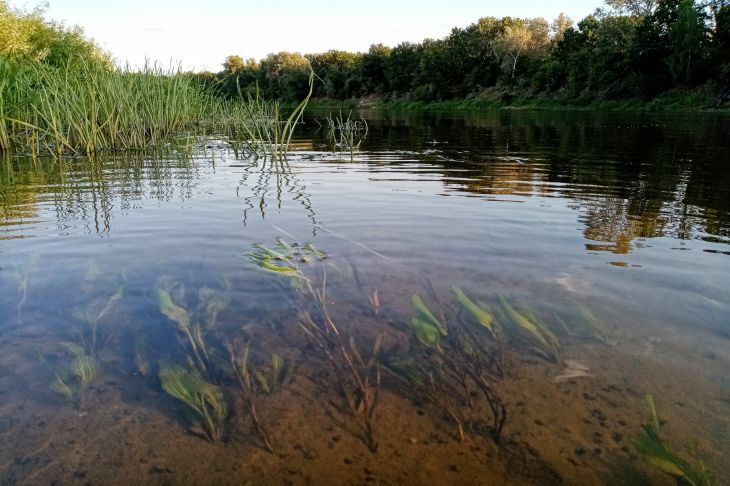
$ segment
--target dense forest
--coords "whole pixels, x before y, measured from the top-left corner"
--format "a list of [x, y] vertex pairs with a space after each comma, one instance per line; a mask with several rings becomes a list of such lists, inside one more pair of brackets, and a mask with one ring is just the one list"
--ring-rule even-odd
[[726, 103], [730, 97], [730, 0], [607, 0], [606, 6], [576, 23], [563, 14], [551, 22], [543, 18], [485, 17], [464, 28], [454, 28], [448, 36], [440, 40], [426, 39], [419, 43], [401, 43], [393, 48], [374, 43], [366, 53], [355, 53], [333, 50], [319, 54], [278, 52], [258, 61], [235, 55], [228, 56], [220, 73], [199, 73], [200, 79], [226, 97], [251, 94], [258, 89], [266, 97], [294, 101], [307, 94], [310, 65], [320, 80], [315, 87], [314, 97], [333, 100], [363, 99], [420, 101], [425, 102], [495, 97], [504, 103], [517, 96], [571, 101], [574, 105], [598, 100], [652, 100], [661, 94], [675, 92], [692, 97], [690, 104], [710, 106]]

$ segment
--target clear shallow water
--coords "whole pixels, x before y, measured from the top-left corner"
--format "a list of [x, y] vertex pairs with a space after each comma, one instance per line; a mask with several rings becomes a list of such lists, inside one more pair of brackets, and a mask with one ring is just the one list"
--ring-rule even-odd
[[[335, 154], [311, 119], [301, 132], [287, 168], [237, 159], [224, 145], [213, 144], [190, 159], [131, 157], [99, 162], [4, 160], [0, 172], [0, 327], [5, 337], [0, 345], [0, 435], [8, 446], [0, 455], [2, 483], [60, 482], [303, 482], [329, 476], [339, 482], [418, 482], [425, 479], [478, 484], [485, 473], [526, 483], [659, 482], [666, 480], [637, 459], [631, 440], [646, 417], [643, 396], [655, 395], [670, 443], [683, 454], [686, 437], [694, 437], [721, 484], [730, 478], [725, 459], [730, 438], [730, 319], [730, 158], [730, 121], [711, 115], [682, 116], [510, 113], [472, 116], [365, 113], [371, 130], [357, 154]], [[386, 372], [374, 423], [380, 451], [371, 454], [344, 413], [326, 361], [299, 331], [301, 308], [311, 305], [282, 279], [260, 271], [246, 255], [257, 242], [272, 246], [276, 238], [311, 243], [328, 254], [328, 309], [344, 333], [369, 346], [375, 334], [384, 333], [383, 364], [407, 347], [412, 293], [423, 295], [440, 316], [460, 316], [451, 285], [494, 307], [498, 292], [515, 305], [529, 303], [561, 340], [561, 362], [551, 363], [524, 343], [510, 344], [504, 378], [495, 381], [508, 411], [504, 445], [497, 447], [480, 432], [485, 426], [474, 420], [464, 443], [458, 443], [445, 413]], [[255, 359], [264, 364], [272, 351], [281, 354], [290, 368], [281, 391], [260, 397], [259, 406], [277, 446], [276, 456], [261, 451], [233, 383], [224, 376], [208, 377], [223, 388], [230, 411], [223, 443], [211, 444], [190, 432], [184, 406], [163, 392], [157, 375], [161, 360], [184, 360], [185, 345], [154, 299], [154, 289], [166, 285], [176, 302], [194, 312], [201, 287], [211, 289], [227, 302], [205, 339], [224, 356], [226, 339], [253, 338]], [[62, 342], [83, 343], [98, 365], [98, 375], [79, 398], [68, 400], [50, 388], [55, 371], [67, 368], [73, 359]], [[79, 318], [79, 309], [100, 309], [121, 286], [125, 291], [100, 321], [92, 354], [88, 328]], [[566, 333], [554, 316], [581, 327], [581, 306], [589, 307], [604, 340], [584, 329]], [[377, 315], [368, 300], [377, 289], [380, 303]], [[561, 378], [578, 368], [583, 376]]]

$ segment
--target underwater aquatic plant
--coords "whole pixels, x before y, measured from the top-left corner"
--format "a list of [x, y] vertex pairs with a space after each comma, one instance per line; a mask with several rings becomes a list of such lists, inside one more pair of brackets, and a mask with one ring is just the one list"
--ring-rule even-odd
[[634, 444], [638, 452], [647, 463], [672, 476], [680, 486], [708, 486], [714, 483], [712, 471], [700, 460], [694, 465], [685, 460], [672, 450], [660, 435], [661, 426], [653, 396], [646, 395], [646, 405], [650, 415], [649, 422], [642, 424], [642, 430], [634, 439]]
[[546, 324], [539, 318], [535, 312], [525, 305], [525, 309], [522, 313], [517, 310], [507, 301], [503, 295], [497, 293], [497, 298], [500, 305], [504, 318], [504, 323], [511, 323], [526, 334], [528, 338], [540, 353], [553, 362], [559, 363], [560, 359], [560, 344], [558, 339]]
[[98, 298], [89, 302], [84, 307], [75, 307], [72, 311], [74, 317], [88, 325], [90, 336], [88, 345], [92, 354], [96, 353], [97, 340], [99, 323], [111, 310], [116, 302], [120, 300], [123, 296], [125, 287], [125, 283], [119, 283], [111, 295]]
[[221, 388], [205, 381], [197, 370], [184, 368], [178, 365], [171, 365], [160, 363], [159, 379], [162, 387], [165, 392], [184, 403], [198, 415], [194, 422], [195, 428], [199, 428], [211, 442], [217, 442], [222, 438], [224, 421], [227, 416], [227, 407]]
[[[382, 337], [378, 336], [375, 340], [370, 357], [364, 360], [353, 338], [345, 341], [338, 327], [329, 314], [327, 307], [326, 289], [327, 279], [326, 268], [322, 266], [321, 281], [317, 281], [305, 275], [301, 265], [324, 261], [329, 256], [311, 244], [287, 243], [282, 238], [277, 238], [277, 244], [270, 248], [260, 244], [254, 245], [254, 251], [247, 254], [260, 268], [279, 275], [286, 275], [292, 278], [292, 285], [307, 298], [307, 308], [300, 312], [300, 326], [310, 340], [323, 354], [332, 366], [340, 391], [353, 415], [361, 418], [365, 442], [369, 449], [375, 453], [377, 446], [374, 430], [374, 412], [377, 406], [380, 383], [380, 367], [378, 359]], [[316, 311], [315, 317], [312, 316], [312, 310]]]
[[[254, 425], [256, 431], [268, 452], [274, 454], [275, 452], [270, 436], [259, 418], [256, 408], [256, 383], [267, 393], [271, 392], [268, 382], [260, 371], [251, 366], [249, 361], [250, 349], [250, 343], [246, 344], [242, 350], [230, 342], [227, 346], [230, 358], [230, 362], [240, 386], [241, 394], [249, 415]], [[279, 355], [275, 353], [272, 356], [272, 387], [280, 378], [283, 361]]]
[[378, 446], [374, 429], [374, 412], [377, 406], [381, 381], [380, 363], [378, 357], [382, 343], [382, 334], [376, 337], [369, 358], [364, 360], [352, 335], [346, 344], [337, 326], [330, 317], [324, 305], [324, 294], [318, 300], [322, 316], [316, 322], [308, 312], [300, 312], [300, 325], [310, 339], [329, 361], [334, 372], [340, 391], [353, 415], [362, 419], [365, 442], [371, 452], [375, 452]]
[[[482, 328], [487, 330], [492, 339], [496, 345], [497, 362], [500, 375], [502, 374], [504, 366], [504, 354], [506, 343], [506, 339], [502, 327], [496, 319], [491, 314], [488, 307], [484, 304], [476, 305], [460, 288], [453, 286], [452, 290], [455, 294], [459, 303], [466, 309]], [[479, 341], [478, 337], [474, 335], [470, 326], [464, 329], [470, 334], [474, 341]]]
[[438, 320], [423, 302], [422, 298], [418, 294], [414, 294], [411, 299], [412, 305], [416, 311], [416, 316], [411, 321], [411, 327], [416, 336], [424, 345], [438, 349], [441, 337], [448, 334], [445, 326], [442, 322]]
[[378, 315], [380, 311], [380, 302], [379, 293], [377, 289], [375, 289], [369, 298], [369, 302], [375, 316], [379, 316]]
[[208, 357], [205, 341], [203, 337], [201, 326], [192, 323], [188, 311], [184, 308], [174, 303], [170, 294], [165, 290], [160, 287], [156, 287], [154, 293], [160, 312], [169, 319], [177, 323], [177, 328], [186, 339], [188, 345], [197, 365], [203, 373], [207, 370]]
[[134, 360], [138, 371], [142, 376], [147, 377], [150, 372], [150, 365], [145, 352], [146, 348], [146, 342], [143, 335], [138, 335], [135, 340], [134, 355]]
[[284, 366], [283, 358], [278, 353], [272, 353], [271, 358], [271, 362], [268, 367], [269, 375], [268, 377], [265, 369], [252, 368], [254, 376], [259, 385], [266, 394], [271, 394], [276, 386], [281, 383]]
[[57, 370], [54, 370], [54, 378], [51, 383], [51, 388], [55, 391], [61, 394], [67, 398], [73, 398], [74, 392], [67, 382], [68, 378], [63, 374]]
[[[411, 320], [412, 335], [415, 339], [414, 351], [406, 360], [412, 363], [404, 367], [396, 365], [396, 371], [400, 373], [406, 370], [405, 378], [423, 395], [441, 407], [457, 424], [460, 440], [464, 439], [466, 417], [462, 410], [462, 403], [470, 409], [476, 408], [473, 398], [475, 390], [482, 394], [491, 412], [492, 422], [492, 435], [495, 441], [499, 441], [507, 416], [507, 411], [495, 387], [493, 375], [502, 376], [501, 360], [495, 357], [483, 339], [472, 329], [472, 325], [458, 320], [451, 321], [448, 329], [444, 321], [437, 319], [420, 296], [416, 294], [410, 299], [417, 316]], [[498, 335], [496, 324], [488, 313], [474, 304], [461, 289], [454, 288], [457, 298], [477, 319], [480, 326]]]
[[204, 322], [209, 330], [214, 328], [217, 323], [218, 317], [221, 311], [225, 309], [229, 304], [229, 300], [214, 290], [206, 286], [202, 286], [198, 292], [198, 314], [201, 315]]
[[17, 320], [18, 327], [22, 322], [22, 311], [28, 297], [31, 278], [31, 274], [36, 270], [37, 264], [39, 257], [36, 253], [29, 256], [23, 264], [11, 266], [12, 273], [19, 281], [17, 293], [18, 297], [18, 302], [16, 306]]
[[85, 353], [85, 351], [83, 347], [71, 342], [62, 342], [61, 345], [65, 347], [72, 355], [74, 358], [71, 365], [71, 369], [73, 373], [79, 380], [82, 387], [88, 386], [93, 381], [96, 376], [97, 369], [93, 358]]
[[96, 377], [97, 373], [97, 367], [94, 358], [86, 353], [84, 347], [72, 342], [61, 342], [60, 345], [64, 347], [72, 356], [73, 360], [67, 369], [61, 370], [56, 369], [52, 372], [54, 376], [50, 385], [53, 390], [69, 399], [78, 394], [79, 398], [78, 406], [81, 407], [82, 392], [87, 389]]
[[259, 243], [252, 244], [253, 250], [245, 254], [260, 268], [265, 271], [290, 278], [292, 287], [299, 289], [303, 288], [307, 279], [300, 267], [304, 264], [309, 264], [326, 259], [328, 255], [314, 247], [311, 243], [302, 244], [295, 242], [290, 244], [281, 238], [277, 238], [275, 246], [267, 247]]

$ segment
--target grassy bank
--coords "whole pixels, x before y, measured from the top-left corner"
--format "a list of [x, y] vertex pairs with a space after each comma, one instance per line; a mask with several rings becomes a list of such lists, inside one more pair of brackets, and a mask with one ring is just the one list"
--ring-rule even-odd
[[479, 95], [463, 99], [424, 102], [405, 99], [394, 99], [371, 97], [361, 99], [339, 100], [315, 99], [310, 102], [310, 107], [321, 110], [330, 109], [350, 110], [358, 108], [368, 108], [401, 111], [435, 110], [440, 111], [489, 111], [509, 109], [544, 110], [581, 110], [590, 111], [683, 112], [715, 111], [730, 112], [730, 101], [718, 102], [718, 95], [703, 89], [670, 91], [650, 100], [640, 98], [618, 99], [604, 99], [593, 97], [572, 98], [538, 95], [515, 94], [502, 90], [493, 89]]
[[306, 104], [306, 99], [294, 112], [290, 120], [283, 120], [278, 103], [265, 101], [257, 97], [252, 99], [221, 100], [200, 85], [194, 76], [149, 65], [139, 72], [127, 72], [108, 68], [92, 62], [71, 64], [61, 68], [37, 63], [12, 62], [0, 59], [0, 150], [33, 155], [92, 155], [105, 151], [161, 149], [172, 144], [188, 146], [197, 137], [208, 134], [225, 137], [247, 153], [256, 156], [285, 151], [294, 123]]

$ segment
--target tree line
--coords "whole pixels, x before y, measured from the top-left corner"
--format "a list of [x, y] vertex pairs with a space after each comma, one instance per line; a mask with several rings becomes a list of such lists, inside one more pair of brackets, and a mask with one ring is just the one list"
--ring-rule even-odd
[[576, 23], [563, 14], [551, 22], [541, 18], [484, 17], [464, 28], [455, 28], [443, 39], [426, 39], [419, 43], [404, 42], [392, 48], [381, 44], [373, 44], [367, 52], [354, 53], [334, 50], [318, 54], [274, 53], [259, 61], [235, 55], [227, 57], [220, 73], [199, 72], [199, 79], [225, 97], [253, 95], [257, 91], [266, 97], [292, 101], [302, 99], [308, 91], [310, 67], [319, 79], [314, 88], [314, 97], [338, 100], [373, 97], [427, 102], [469, 98], [493, 91], [580, 100], [639, 98], [649, 99], [670, 90], [703, 90], [716, 96], [730, 97], [730, 0], [607, 0], [606, 6]]

